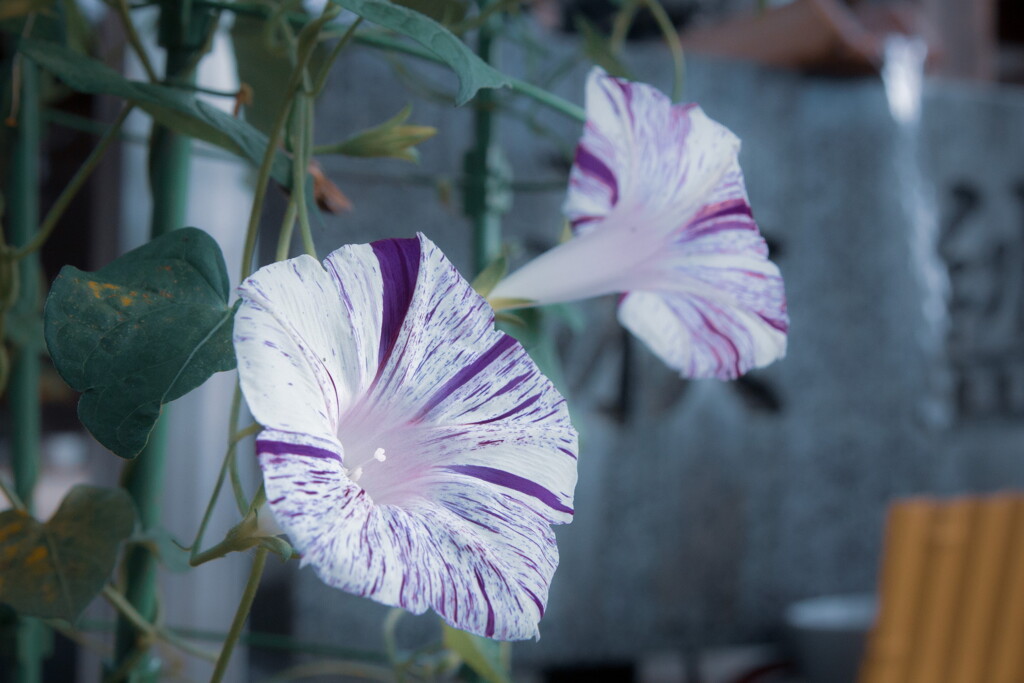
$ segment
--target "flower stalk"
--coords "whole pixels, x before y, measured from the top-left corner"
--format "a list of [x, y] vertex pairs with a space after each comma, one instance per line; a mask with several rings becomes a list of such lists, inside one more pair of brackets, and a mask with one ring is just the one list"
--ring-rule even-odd
[[219, 683], [224, 677], [234, 648], [239, 639], [252, 606], [263, 572], [269, 551], [261, 546], [256, 551], [248, 580], [226, 640], [217, 661], [210, 683]]

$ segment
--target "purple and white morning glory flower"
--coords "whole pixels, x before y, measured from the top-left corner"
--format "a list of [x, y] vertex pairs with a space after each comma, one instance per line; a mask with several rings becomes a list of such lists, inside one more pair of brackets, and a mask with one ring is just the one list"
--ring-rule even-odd
[[528, 300], [541, 305], [623, 292], [618, 314], [620, 321], [669, 365], [686, 377], [730, 379], [785, 356], [788, 322], [783, 284], [778, 268], [767, 257], [767, 247], [753, 219], [738, 161], [739, 141], [727, 128], [711, 120], [694, 104], [674, 105], [654, 87], [613, 78], [596, 67], [588, 78], [586, 90], [587, 123], [575, 156], [564, 210], [572, 225], [574, 237], [531, 261], [498, 284], [489, 296], [497, 307]]
[[417, 237], [341, 247], [320, 264], [307, 255], [263, 267], [240, 287], [243, 302], [236, 318], [234, 336], [242, 388], [253, 415], [265, 428], [256, 441], [269, 507], [303, 559], [329, 585], [419, 614], [432, 607], [451, 625], [484, 636], [510, 640], [536, 637], [558, 555], [551, 525], [571, 522], [578, 441], [563, 399], [515, 340], [493, 328], [493, 312], [428, 238]]

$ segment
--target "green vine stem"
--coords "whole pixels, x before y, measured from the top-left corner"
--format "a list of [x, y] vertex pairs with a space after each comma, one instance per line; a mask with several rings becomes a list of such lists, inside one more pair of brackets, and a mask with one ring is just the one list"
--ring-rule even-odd
[[130, 8], [126, 0], [117, 0], [112, 4], [122, 23], [128, 42], [139, 59], [142, 66], [150, 82], [157, 82], [159, 79], [130, 15]]
[[102, 594], [107, 601], [149, 641], [161, 640], [170, 644], [182, 651], [193, 656], [212, 662], [217, 660], [217, 654], [191, 644], [170, 630], [154, 624], [143, 617], [131, 604], [124, 595], [119, 592], [111, 585], [107, 585], [102, 589]]
[[124, 106], [114, 123], [107, 129], [94, 149], [80, 167], [49, 210], [32, 240], [16, 252], [15, 258], [22, 259], [41, 248], [51, 234], [71, 202], [96, 168], [112, 142], [119, 138], [122, 125], [134, 106], [129, 104]]
[[614, 55], [621, 52], [629, 31], [639, 10], [645, 6], [650, 12], [663, 36], [672, 56], [674, 72], [672, 95], [672, 100], [677, 103], [682, 96], [685, 73], [685, 64], [682, 46], [678, 33], [670, 17], [659, 0], [627, 0], [614, 18], [609, 44]]
[[248, 223], [242, 258], [241, 280], [246, 279], [252, 272], [253, 262], [259, 230], [260, 218], [275, 155], [282, 142], [294, 99], [292, 95], [298, 91], [306, 73], [306, 68], [317, 43], [316, 38], [323, 26], [337, 14], [339, 7], [328, 4], [319, 18], [304, 27], [298, 37], [298, 52], [295, 66], [282, 95], [283, 100], [282, 105], [268, 135], [268, 144], [257, 173], [253, 200]]
[[347, 44], [351, 41], [360, 25], [364, 22], [362, 17], [358, 17], [346, 31], [332, 49], [330, 53], [324, 61], [317, 75], [314, 80], [312, 91], [313, 98], [318, 97], [321, 93], [326, 85], [327, 80], [331, 67]]
[[682, 96], [685, 74], [685, 64], [682, 46], [678, 33], [668, 14], [659, 0], [643, 0], [659, 27], [673, 58], [674, 76], [672, 92], [672, 102], [678, 102]]
[[[583, 123], [587, 120], [585, 111], [580, 107], [540, 87], [517, 78], [506, 76], [509, 82], [509, 86], [512, 90], [530, 98], [557, 112]], [[424, 48], [396, 39], [380, 33], [367, 31], [357, 33], [354, 42], [370, 47], [400, 53], [443, 65], [443, 61]]]
[[233, 621], [217, 661], [210, 683], [220, 683], [227, 669], [232, 653], [246, 622], [259, 585], [269, 552], [266, 548], [261, 547], [256, 550], [251, 571]]
[[[190, 550], [190, 560], [194, 567], [200, 563], [197, 558], [204, 554], [201, 550], [203, 539], [224, 482], [233, 463], [238, 443], [243, 439], [260, 431], [262, 427], [258, 424], [254, 424], [231, 435], [223, 462], [198, 530]], [[236, 386], [236, 391], [232, 406], [232, 416], [231, 425], [236, 424], [240, 406], [241, 392]], [[236, 492], [236, 503], [242, 516], [246, 514], [248, 506], [245, 500], [237, 498]]]
[[298, 201], [305, 201], [305, 197], [300, 197], [293, 193], [289, 200], [279, 233], [278, 241], [275, 256], [275, 261], [280, 261], [285, 260], [289, 257], [292, 237], [298, 212]]
[[[358, 31], [352, 38], [354, 42], [373, 48], [400, 53], [443, 65], [443, 61], [424, 48], [392, 37], [386, 33], [375, 31]], [[516, 78], [508, 77], [511, 89], [581, 123], [586, 121], [585, 113], [582, 108], [542, 88]], [[266, 18], [273, 12], [268, 6], [239, 2], [225, 2], [217, 0], [196, 0], [196, 6], [230, 11], [242, 15]], [[324, 30], [325, 35], [336, 33], [344, 34], [351, 30], [351, 26], [335, 27], [327, 25]], [[289, 14], [287, 19], [299, 25], [307, 19], [301, 14]]]
[[[19, 248], [31, 242], [38, 223], [40, 138], [39, 77], [37, 67], [31, 60], [21, 59], [18, 63], [21, 91], [7, 200], [8, 219], [11, 246]], [[39, 349], [28, 346], [13, 349], [9, 382], [9, 404], [12, 423], [11, 450], [15, 494], [31, 512], [34, 491], [39, 472], [41, 436], [40, 387], [40, 362]], [[42, 679], [42, 652], [43, 626], [36, 620], [23, 618], [17, 623], [17, 658], [13, 679], [17, 683], [36, 683]], [[18, 296], [15, 307], [28, 311], [34, 310], [38, 304], [40, 268], [37, 256], [33, 255], [19, 262]]]
[[315, 258], [317, 257], [313, 240], [308, 205], [305, 199], [307, 193], [306, 189], [307, 171], [311, 152], [312, 100], [309, 94], [301, 90], [296, 94], [292, 111], [291, 150], [293, 155], [292, 194], [296, 201], [298, 222], [304, 248], [307, 254]]
[[624, 45], [629, 31], [639, 10], [643, 0], [626, 0], [614, 17], [612, 24], [612, 29], [609, 38], [609, 47], [614, 54], [618, 54], [622, 49]]

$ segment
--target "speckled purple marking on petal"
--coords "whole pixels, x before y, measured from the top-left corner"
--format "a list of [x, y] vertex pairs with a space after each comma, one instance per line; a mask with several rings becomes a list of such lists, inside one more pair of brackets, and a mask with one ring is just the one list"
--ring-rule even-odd
[[501, 338], [474, 361], [460, 370], [426, 401], [424, 407], [420, 410], [415, 419], [420, 421], [441, 402], [474, 377], [482, 372], [509, 349], [516, 345], [516, 340], [504, 333]]
[[511, 489], [535, 498], [556, 511], [573, 514], [572, 508], [567, 507], [561, 503], [555, 494], [542, 486], [528, 479], [494, 468], [476, 465], [452, 465], [445, 468], [447, 471], [468, 476]]
[[[488, 419], [479, 421], [473, 424], [487, 424], [492, 423], [506, 419], [524, 410], [537, 402], [540, 398], [540, 394], [534, 394], [518, 405], [502, 414]], [[553, 415], [555, 411], [554, 411], [547, 416]]]

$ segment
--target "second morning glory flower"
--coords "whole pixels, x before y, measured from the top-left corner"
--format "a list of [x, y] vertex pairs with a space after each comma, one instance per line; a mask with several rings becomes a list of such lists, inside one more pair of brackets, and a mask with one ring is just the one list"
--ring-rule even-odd
[[576, 474], [577, 439], [563, 399], [516, 341], [493, 328], [493, 312], [429, 240], [421, 237], [342, 247], [320, 264], [308, 255], [266, 266], [245, 282], [234, 332], [242, 388], [253, 415], [265, 428], [256, 441], [268, 502], [276, 520], [308, 565], [329, 585], [419, 614], [432, 607], [452, 626], [499, 640], [535, 637], [558, 556], [551, 525], [570, 522]]
[[739, 139], [693, 104], [674, 105], [654, 87], [613, 78], [595, 67], [588, 79], [586, 93], [587, 123], [575, 156], [564, 210], [572, 225], [574, 237], [531, 261], [498, 284], [489, 296], [497, 307], [519, 305], [527, 301], [541, 305], [617, 293], [624, 294], [618, 310], [619, 320], [669, 365], [686, 377], [731, 379], [784, 356], [788, 324], [783, 282], [778, 269], [767, 257], [767, 248], [752, 215], [738, 161]]

